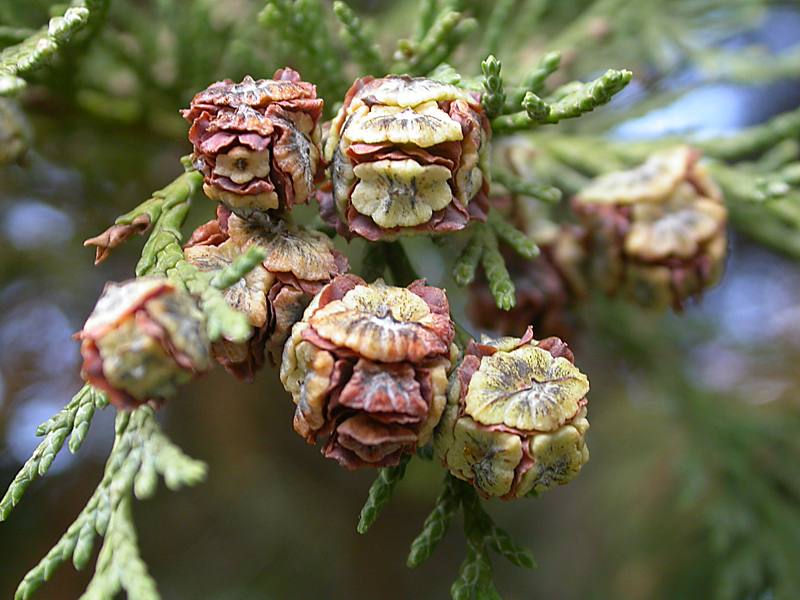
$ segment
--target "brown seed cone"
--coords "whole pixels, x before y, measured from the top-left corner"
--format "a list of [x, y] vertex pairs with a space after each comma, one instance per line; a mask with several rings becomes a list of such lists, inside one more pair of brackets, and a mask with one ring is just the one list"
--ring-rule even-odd
[[294, 326], [285, 347], [281, 367], [281, 380], [296, 404], [294, 429], [313, 444], [319, 436], [328, 436], [322, 453], [350, 469], [396, 465], [403, 454], [412, 452], [429, 440], [444, 408], [448, 373], [453, 352], [454, 328], [449, 316], [449, 305], [444, 291], [417, 280], [406, 288], [388, 286], [381, 279], [369, 285], [356, 275], [344, 275], [336, 278], [320, 291], [306, 310], [301, 321]]
[[572, 206], [585, 228], [588, 276], [592, 282], [611, 294], [621, 291], [631, 300], [643, 306], [660, 309], [671, 306], [679, 311], [687, 299], [699, 296], [720, 278], [726, 253], [726, 226], [727, 213], [718, 189], [698, 162], [699, 152], [685, 146], [680, 146], [654, 155], [641, 166], [629, 171], [613, 173], [597, 178], [573, 200]]
[[278, 208], [289, 209], [294, 205], [307, 202], [321, 173], [319, 120], [323, 110], [323, 100], [317, 98], [315, 85], [300, 80], [299, 74], [289, 68], [277, 70], [272, 80], [255, 80], [248, 76], [239, 84], [228, 80], [215, 83], [196, 95], [182, 115], [191, 123], [189, 138], [193, 145], [195, 166], [204, 174], [204, 191], [211, 199], [220, 201], [242, 217]]
[[444, 233], [463, 229], [471, 219], [485, 220], [488, 207], [488, 174], [486, 160], [491, 132], [489, 122], [478, 96], [451, 85], [428, 79], [405, 76], [390, 76], [383, 78], [364, 77], [356, 81], [346, 95], [343, 107], [332, 123], [325, 144], [325, 159], [330, 164], [332, 191], [318, 195], [322, 215], [338, 230], [349, 236], [355, 235], [374, 241], [416, 233]]
[[110, 401], [119, 408], [131, 408], [151, 400], [162, 400], [173, 394], [177, 386], [210, 368], [210, 355], [204, 314], [197, 308], [193, 299], [166, 279], [158, 277], [145, 277], [118, 283], [108, 283], [83, 329], [76, 336], [81, 342], [81, 353], [84, 359], [81, 375], [87, 382], [108, 393]]
[[332, 241], [323, 234], [291, 225], [282, 220], [257, 222], [244, 220], [221, 208], [216, 219], [197, 228], [184, 251], [187, 260], [203, 271], [215, 271], [226, 267], [251, 245], [258, 245], [268, 252], [265, 260], [238, 282], [225, 290], [224, 294], [229, 304], [247, 316], [253, 331], [248, 341], [242, 344], [222, 340], [213, 345], [213, 355], [228, 371], [237, 377], [250, 381], [265, 362], [265, 351], [274, 363], [279, 361], [283, 345], [293, 325], [300, 317], [313, 296], [336, 275], [346, 272], [349, 268], [347, 259], [333, 247]]

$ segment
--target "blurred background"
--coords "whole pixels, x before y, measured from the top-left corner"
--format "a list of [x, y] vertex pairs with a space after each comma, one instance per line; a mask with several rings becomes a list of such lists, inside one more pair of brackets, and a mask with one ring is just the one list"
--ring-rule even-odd
[[[797, 261], [733, 232], [725, 277], [719, 285], [681, 315], [659, 315], [597, 296], [575, 313], [571, 345], [590, 380], [591, 461], [576, 480], [535, 500], [487, 503], [496, 521], [533, 550], [540, 568], [527, 573], [496, 560], [496, 582], [504, 598], [787, 598], [800, 596], [800, 368], [800, 271]], [[25, 117], [0, 111], [30, 148], [20, 163], [0, 168], [0, 485], [4, 488], [37, 444], [36, 426], [58, 410], [80, 386], [78, 345], [73, 339], [106, 281], [129, 278], [142, 244], [133, 239], [100, 267], [92, 268], [93, 252], [80, 244], [177, 175], [179, 157], [190, 150], [178, 109], [186, 106], [194, 92], [220, 77], [268, 76], [285, 62], [303, 68], [254, 17], [264, 5], [249, 0], [113, 2], [107, 24], [86, 49], [77, 49], [40, 75], [24, 96]], [[134, 506], [142, 553], [165, 599], [331, 598], [364, 599], [445, 598], [465, 552], [459, 524], [455, 524], [431, 560], [413, 572], [404, 566], [408, 547], [432, 505], [443, 473], [437, 464], [415, 460], [387, 508], [366, 537], [355, 533], [356, 518], [375, 473], [343, 471], [291, 431], [293, 406], [272, 369], [264, 369], [252, 385], [237, 383], [218, 370], [186, 387], [159, 415], [171, 439], [211, 467], [206, 483], [174, 494], [162, 489], [153, 500]], [[603, 0], [565, 3], [545, 0], [523, 3], [496, 50], [509, 71], [525, 72], [549, 48], [564, 50], [568, 76], [587, 79], [606, 67], [631, 67], [636, 80], [612, 105], [585, 120], [558, 126], [570, 131], [601, 133], [622, 142], [691, 132], [699, 136], [732, 132], [800, 105], [800, 8], [796, 3]], [[99, 412], [79, 455], [62, 452], [46, 479], [34, 484], [8, 521], [0, 524], [0, 598], [11, 598], [18, 581], [51, 547], [81, 509], [99, 479], [113, 436], [113, 409]], [[416, 1], [352, 1], [388, 48], [418, 11]], [[37, 0], [5, 0], [0, 7], [0, 36], [7, 44], [12, 29], [36, 27], [48, 18], [48, 3]], [[37, 597], [74, 600], [90, 577], [64, 566]], [[480, 64], [468, 48], [456, 56], [456, 64], [473, 75]], [[210, 202], [194, 207], [191, 226], [207, 220], [214, 210]], [[480, 22], [493, 3], [465, 2]], [[335, 79], [319, 90], [335, 99], [342, 85]], [[447, 288], [456, 305], [468, 302], [462, 289]]]

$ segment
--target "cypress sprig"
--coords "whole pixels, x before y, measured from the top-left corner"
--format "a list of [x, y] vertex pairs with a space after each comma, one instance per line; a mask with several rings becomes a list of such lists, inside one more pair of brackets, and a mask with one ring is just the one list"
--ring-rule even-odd
[[515, 0], [496, 0], [487, 24], [483, 39], [483, 46], [486, 52], [492, 54], [496, 53], [499, 49], [504, 32], [507, 31], [510, 14], [515, 4]]
[[[206, 315], [209, 339], [215, 341], [223, 337], [234, 342], [248, 339], [251, 332], [246, 316], [230, 307], [220, 290], [212, 284], [212, 274], [202, 272], [184, 260], [181, 228], [188, 214], [192, 198], [198, 190], [202, 180], [201, 173], [189, 170], [163, 189], [154, 193], [152, 200], [159, 201], [151, 204], [147, 201], [138, 207], [144, 210], [158, 210], [158, 215], [136, 268], [136, 276], [165, 275], [199, 299], [200, 307]], [[234, 268], [241, 271], [254, 259], [257, 253], [248, 253], [246, 258]], [[228, 273], [228, 283], [227, 287], [233, 284]]]
[[333, 4], [333, 12], [339, 20], [342, 26], [340, 34], [355, 61], [359, 63], [364, 73], [379, 76], [385, 75], [388, 69], [370, 32], [366, 30], [363, 23], [346, 3], [338, 1]]
[[530, 197], [548, 204], [554, 204], [559, 202], [562, 197], [561, 189], [544, 184], [527, 181], [510, 173], [503, 171], [492, 171], [492, 181], [497, 182], [513, 194]]
[[367, 499], [361, 511], [357, 529], [360, 534], [365, 534], [378, 518], [380, 512], [390, 499], [398, 482], [404, 477], [407, 465], [410, 459], [410, 455], [405, 455], [397, 466], [379, 469], [378, 475], [369, 490]]
[[545, 80], [560, 67], [561, 53], [556, 51], [549, 52], [542, 56], [537, 65], [525, 78], [519, 87], [510, 95], [508, 107], [511, 111], [516, 110], [521, 104], [523, 99], [528, 92], [538, 95], [543, 92]]
[[140, 259], [136, 267], [136, 274], [140, 276], [157, 272], [163, 273], [183, 256], [180, 247], [181, 234], [179, 229], [186, 217], [191, 199], [199, 192], [202, 182], [202, 174], [194, 170], [187, 170], [168, 185], [153, 193], [152, 197], [128, 213], [117, 218], [116, 223], [129, 224], [140, 214], [147, 214], [151, 219], [152, 231], [145, 245]]
[[609, 69], [605, 74], [589, 83], [583, 85], [551, 106], [550, 114], [547, 118], [546, 123], [556, 123], [564, 119], [575, 118], [593, 110], [598, 107], [609, 102], [613, 96], [622, 90], [630, 81], [632, 77], [632, 71]]
[[483, 252], [483, 242], [482, 229], [485, 225], [479, 224], [473, 225], [473, 233], [456, 262], [453, 269], [453, 274], [454, 278], [459, 285], [465, 286], [471, 283], [475, 279], [477, 268]]
[[459, 85], [463, 79], [460, 73], [451, 65], [447, 63], [440, 63], [434, 70], [429, 73], [429, 78], [453, 85]]
[[751, 156], [767, 149], [786, 139], [797, 139], [800, 135], [800, 107], [792, 111], [781, 114], [760, 125], [744, 129], [734, 135], [699, 141], [695, 144], [709, 156], [723, 160], [735, 160]]
[[532, 569], [536, 567], [536, 562], [530, 550], [517, 544], [505, 530], [493, 524], [490, 531], [486, 536], [487, 544], [493, 551], [502, 556], [514, 565], [523, 568]]
[[486, 227], [483, 239], [484, 246], [482, 258], [482, 265], [484, 269], [490, 290], [498, 308], [508, 311], [516, 305], [515, 286], [506, 267], [504, 258], [499, 250], [497, 237]]
[[482, 84], [485, 92], [481, 100], [488, 116], [491, 118], [501, 113], [506, 100], [506, 94], [504, 90], [501, 70], [502, 66], [500, 61], [494, 55], [489, 55], [481, 64], [481, 69], [483, 77]]
[[523, 258], [531, 259], [536, 257], [541, 253], [536, 243], [521, 231], [512, 225], [495, 211], [490, 211], [488, 222], [498, 237], [502, 239]]
[[266, 258], [266, 250], [257, 246], [252, 246], [239, 256], [227, 267], [216, 274], [213, 278], [210, 283], [213, 287], [222, 290], [232, 286], [242, 279]]
[[74, 0], [62, 15], [51, 18], [47, 25], [41, 28], [19, 43], [4, 49], [0, 53], [0, 95], [6, 95], [18, 92], [26, 86], [25, 76], [51, 61], [74, 37], [76, 33], [90, 25], [93, 20], [104, 14], [110, 0]]
[[420, 0], [420, 4], [418, 12], [418, 21], [414, 36], [415, 42], [421, 42], [432, 27], [436, 19], [438, 11], [438, 0]]
[[407, 565], [411, 568], [417, 567], [428, 559], [447, 532], [454, 514], [458, 510], [460, 501], [459, 490], [455, 480], [449, 473], [444, 480], [444, 488], [436, 500], [432, 511], [425, 520], [421, 532], [412, 543], [409, 555], [407, 559]]
[[158, 598], [155, 585], [139, 555], [130, 509], [134, 491], [139, 499], [149, 497], [155, 492], [156, 484], [140, 485], [144, 465], [151, 465], [157, 475], [162, 476], [171, 489], [196, 484], [204, 478], [206, 470], [205, 464], [188, 457], [164, 435], [157, 423], [153, 409], [146, 404], [132, 411], [119, 411], [115, 426], [115, 441], [105, 467], [103, 478], [85, 507], [57, 543], [38, 564], [25, 577], [17, 589], [14, 600], [26, 600], [48, 579], [58, 567], [71, 558], [76, 569], [83, 569], [89, 562], [97, 535], [104, 538], [94, 575], [88, 586], [83, 598], [97, 600], [114, 597], [119, 591], [124, 591], [132, 598]]
[[509, 132], [534, 127], [541, 124], [554, 124], [566, 119], [576, 118], [608, 102], [629, 83], [632, 76], [631, 71], [609, 69], [605, 74], [589, 83], [572, 82], [559, 89], [548, 100], [543, 100], [531, 91], [526, 91], [522, 101], [523, 111], [495, 117], [492, 122], [493, 129], [499, 132]]
[[438, 15], [430, 28], [422, 39], [418, 42], [411, 40], [404, 40], [398, 47], [398, 53], [407, 59], [395, 65], [392, 71], [416, 75], [425, 75], [431, 72], [440, 64], [447, 61], [450, 56], [465, 37], [475, 30], [477, 23], [472, 18], [464, 18], [460, 12], [445, 8]]
[[0, 502], [0, 521], [6, 520], [15, 506], [19, 503], [26, 490], [34, 480], [44, 476], [47, 472], [69, 436], [69, 448], [72, 453], [77, 452], [84, 440], [96, 408], [104, 408], [107, 404], [107, 397], [87, 384], [81, 388], [64, 408], [37, 428], [37, 435], [45, 437], [17, 474]]

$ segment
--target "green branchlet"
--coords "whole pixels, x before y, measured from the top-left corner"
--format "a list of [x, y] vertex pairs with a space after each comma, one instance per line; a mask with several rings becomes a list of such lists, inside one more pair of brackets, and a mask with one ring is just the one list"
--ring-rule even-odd
[[327, 12], [326, 6], [319, 0], [267, 0], [266, 5], [259, 15], [259, 22], [270, 31], [271, 35], [276, 35], [290, 48], [303, 74], [308, 80], [313, 81], [321, 88], [323, 97], [335, 97], [341, 95], [344, 91], [345, 78], [338, 50], [334, 45], [326, 22]]
[[581, 116], [608, 102], [629, 83], [632, 77], [632, 71], [622, 70], [609, 69], [604, 75], [568, 94], [551, 106], [550, 114], [547, 118], [546, 123], [556, 123], [562, 120]]
[[495, 56], [489, 55], [481, 64], [484, 93], [482, 97], [482, 104], [488, 116], [492, 118], [502, 112], [506, 99], [501, 72], [501, 63]]
[[499, 595], [494, 585], [490, 551], [502, 556], [518, 567], [534, 568], [536, 564], [530, 551], [516, 544], [508, 533], [496, 525], [483, 508], [474, 488], [448, 474], [445, 479], [443, 489], [436, 501], [433, 510], [426, 519], [421, 533], [412, 543], [407, 563], [410, 568], [421, 564], [430, 556], [446, 533], [455, 512], [461, 507], [463, 515], [464, 532], [467, 539], [467, 555], [460, 568], [458, 576], [451, 586], [451, 597], [455, 600], [469, 600], [500, 599]]
[[68, 446], [72, 453], [77, 452], [84, 440], [96, 408], [105, 408], [108, 402], [106, 395], [87, 384], [80, 389], [68, 404], [55, 415], [38, 427], [36, 433], [44, 438], [17, 474], [0, 502], [0, 521], [7, 519], [13, 509], [20, 501], [24, 493], [33, 481], [46, 474], [68, 437], [69, 441]]
[[562, 194], [561, 190], [555, 187], [544, 184], [527, 181], [512, 174], [504, 171], [492, 171], [492, 181], [497, 182], [513, 194], [530, 197], [548, 204], [554, 204], [559, 202], [562, 198]]
[[508, 107], [510, 111], [515, 110], [521, 104], [523, 99], [528, 92], [538, 95], [544, 90], [544, 84], [547, 77], [556, 71], [560, 64], [561, 56], [560, 52], [547, 52], [539, 61], [537, 65], [525, 78], [519, 87], [510, 95]]
[[[181, 228], [187, 216], [192, 198], [198, 190], [202, 180], [201, 174], [196, 171], [187, 171], [169, 185], [153, 195], [154, 204], [143, 203], [140, 207], [148, 207], [159, 212], [136, 268], [136, 276], [165, 275], [199, 299], [200, 306], [206, 316], [208, 334], [211, 340], [215, 341], [223, 337], [232, 341], [243, 341], [249, 338], [251, 331], [245, 315], [230, 307], [219, 289], [211, 284], [212, 274], [202, 272], [185, 260], [181, 244], [182, 236]], [[254, 258], [254, 253], [235, 267], [240, 270]]]
[[338, 1], [333, 4], [333, 12], [339, 20], [342, 26], [340, 33], [341, 37], [354, 59], [361, 67], [364, 73], [382, 77], [387, 71], [387, 67], [371, 34], [365, 28], [363, 23], [346, 3]]
[[760, 125], [744, 129], [734, 135], [699, 141], [695, 145], [704, 151], [706, 155], [723, 160], [735, 160], [748, 157], [770, 148], [785, 139], [797, 139], [800, 135], [800, 108], [781, 114]]
[[483, 252], [482, 235], [478, 230], [482, 225], [477, 224], [473, 226], [475, 230], [455, 264], [453, 270], [453, 274], [454, 278], [458, 284], [464, 286], [469, 284], [475, 279], [477, 268]]
[[266, 251], [262, 248], [258, 246], [250, 246], [244, 253], [239, 256], [227, 267], [215, 275], [210, 283], [214, 287], [221, 290], [228, 288], [235, 284], [243, 278], [266, 258]]
[[378, 518], [380, 512], [390, 499], [397, 484], [404, 476], [411, 455], [404, 455], [400, 463], [396, 466], [379, 469], [378, 475], [369, 490], [367, 499], [361, 511], [357, 529], [360, 534], [365, 534]]
[[477, 28], [477, 24], [474, 19], [464, 17], [460, 12], [445, 8], [438, 15], [422, 39], [418, 41], [410, 40], [401, 40], [398, 46], [398, 55], [404, 58], [394, 66], [393, 71], [415, 75], [425, 75], [431, 72], [440, 64], [447, 61], [450, 56], [462, 41]]
[[454, 513], [458, 510], [460, 501], [458, 489], [452, 476], [448, 475], [445, 479], [443, 489], [435, 502], [433, 510], [424, 521], [421, 533], [412, 542], [410, 551], [406, 564], [411, 568], [419, 566], [429, 558], [440, 541], [445, 535], [450, 525]]
[[515, 286], [506, 267], [504, 258], [499, 250], [497, 236], [487, 227], [483, 227], [483, 246], [482, 263], [490, 291], [498, 308], [508, 311], [516, 305]]
[[564, 86], [545, 101], [540, 98], [532, 91], [526, 91], [522, 101], [523, 111], [497, 117], [492, 121], [493, 129], [498, 132], [509, 132], [532, 127], [541, 124], [554, 124], [566, 119], [578, 117], [608, 102], [629, 83], [632, 76], [631, 71], [609, 69], [604, 75], [588, 83], [573, 82]]
[[48, 24], [17, 44], [7, 47], [0, 52], [0, 96], [18, 92], [26, 85], [25, 76], [52, 60], [61, 48], [65, 47], [74, 37], [76, 33], [90, 25], [93, 19], [104, 13], [110, 0], [74, 0], [62, 15], [51, 18]]
[[528, 259], [532, 259], [536, 257], [540, 254], [540, 250], [533, 240], [506, 220], [495, 211], [491, 211], [489, 215], [488, 222], [490, 226], [494, 231], [496, 235], [504, 241], [521, 256]]
[[163, 434], [158, 425], [152, 407], [144, 405], [133, 411], [119, 411], [115, 426], [116, 438], [107, 462], [102, 480], [83, 510], [57, 543], [37, 565], [25, 577], [16, 591], [15, 600], [26, 600], [48, 579], [58, 567], [71, 558], [76, 569], [82, 569], [89, 563], [97, 536], [105, 538], [94, 574], [83, 597], [96, 600], [113, 597], [124, 590], [130, 598], [158, 598], [155, 585], [140, 557], [129, 505], [134, 494], [142, 500], [155, 493], [158, 476], [162, 477], [171, 490], [204, 480], [206, 469], [204, 464], [188, 457]]

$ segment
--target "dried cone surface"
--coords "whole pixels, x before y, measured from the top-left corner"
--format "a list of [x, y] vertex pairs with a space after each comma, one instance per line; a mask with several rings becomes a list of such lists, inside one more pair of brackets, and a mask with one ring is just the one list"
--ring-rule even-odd
[[403, 234], [425, 232], [444, 232], [462, 230], [471, 219], [485, 220], [488, 206], [488, 172], [486, 166], [490, 133], [489, 122], [477, 96], [451, 85], [428, 79], [405, 76], [389, 76], [381, 79], [366, 76], [356, 81], [346, 95], [343, 107], [333, 121], [325, 143], [325, 160], [330, 163], [332, 190], [319, 194], [322, 214], [345, 235], [357, 235], [370, 240], [391, 239]]
[[721, 274], [726, 253], [726, 226], [727, 213], [719, 190], [698, 161], [699, 153], [685, 145], [655, 154], [639, 167], [628, 171], [611, 173], [597, 178], [575, 198], [573, 206], [586, 228], [591, 278], [611, 293], [621, 290], [636, 303], [653, 308], [681, 307], [688, 298], [699, 295], [715, 283]]
[[523, 496], [531, 492], [539, 493], [557, 484], [565, 484], [577, 475], [589, 457], [585, 436], [589, 426], [586, 416], [588, 380], [574, 365], [572, 352], [558, 337], [535, 341], [530, 327], [523, 338], [484, 339], [481, 343], [471, 343], [451, 379], [447, 407], [436, 431], [435, 448], [437, 456], [453, 475], [474, 485], [481, 494], [509, 499]]
[[247, 75], [240, 84], [227, 80], [215, 83], [197, 94], [182, 114], [191, 124], [189, 138], [193, 145], [195, 166], [204, 174], [204, 191], [209, 198], [220, 201], [241, 216], [281, 208], [290, 209], [293, 205], [307, 202], [320, 174], [320, 120], [324, 102], [317, 98], [315, 85], [300, 80], [299, 74], [287, 68], [276, 71], [273, 80], [255, 80]]
[[205, 318], [190, 295], [176, 287], [166, 279], [157, 277], [145, 277], [118, 283], [108, 283], [78, 337], [81, 341], [81, 353], [83, 357], [82, 376], [87, 382], [107, 392], [112, 403], [121, 408], [133, 407], [146, 401], [166, 398], [174, 393], [177, 386], [188, 381], [196, 374], [208, 370], [211, 363]]
[[319, 436], [328, 436], [322, 453], [350, 469], [366, 466], [383, 467], [397, 464], [403, 454], [412, 452], [429, 441], [446, 403], [447, 375], [451, 366], [454, 332], [445, 291], [417, 281], [405, 288], [388, 286], [381, 279], [369, 285], [356, 275], [344, 275], [336, 278], [317, 295], [293, 329], [284, 351], [280, 375], [284, 386], [296, 404], [294, 429], [313, 444]]
[[283, 345], [292, 327], [316, 293], [335, 276], [349, 270], [347, 259], [335, 249], [330, 239], [322, 233], [289, 224], [285, 221], [247, 221], [223, 210], [218, 211], [218, 219], [197, 228], [184, 252], [187, 261], [204, 271], [218, 271], [228, 266], [251, 245], [256, 245], [266, 250], [266, 258], [243, 278], [223, 292], [228, 304], [246, 315], [252, 328], [252, 335], [246, 343], [239, 343], [223, 340], [213, 345], [214, 356], [228, 371], [241, 378], [251, 380], [256, 372], [264, 363], [265, 353], [269, 353], [275, 362], [279, 361]]

